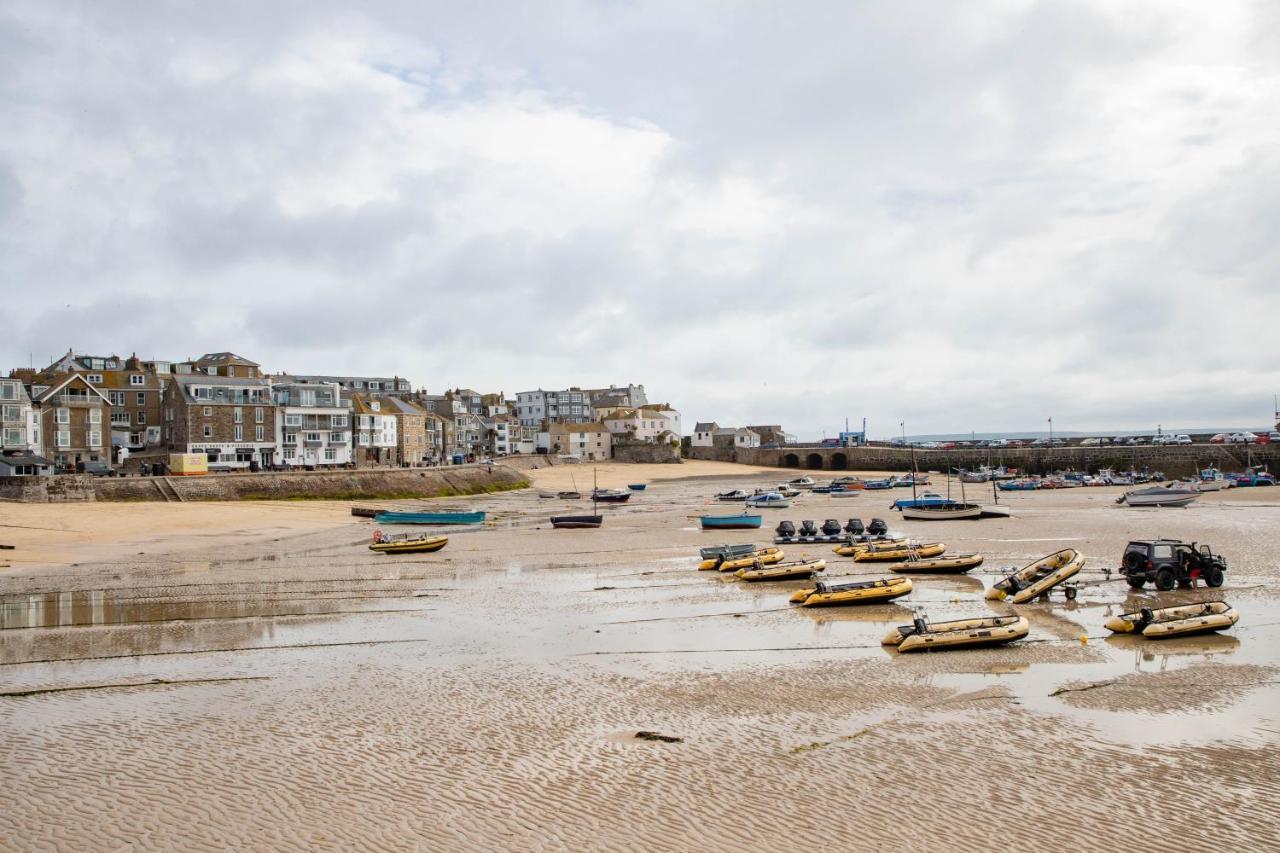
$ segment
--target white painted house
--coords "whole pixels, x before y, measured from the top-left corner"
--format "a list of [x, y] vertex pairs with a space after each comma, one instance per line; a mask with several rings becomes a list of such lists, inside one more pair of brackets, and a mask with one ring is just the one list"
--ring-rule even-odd
[[276, 404], [276, 439], [280, 452], [279, 461], [286, 467], [324, 468], [347, 465], [352, 462], [351, 437], [351, 413], [341, 398], [339, 385], [335, 383], [285, 383], [272, 386], [272, 397]]
[[695, 424], [695, 429], [691, 439], [691, 446], [698, 447], [710, 447], [714, 446], [714, 437], [720, 428], [715, 422], [699, 422]]

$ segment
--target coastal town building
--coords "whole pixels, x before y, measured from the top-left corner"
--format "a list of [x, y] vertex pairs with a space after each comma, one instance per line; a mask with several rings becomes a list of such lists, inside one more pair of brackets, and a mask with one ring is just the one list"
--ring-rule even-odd
[[762, 445], [782, 446], [796, 443], [796, 436], [783, 430], [780, 425], [747, 425], [745, 428], [757, 434]]
[[594, 415], [589, 392], [577, 387], [573, 387], [562, 391], [544, 391], [540, 389], [534, 391], [518, 392], [516, 399], [516, 414], [522, 424], [528, 426], [539, 426], [545, 423], [589, 423], [593, 421]]
[[260, 364], [230, 352], [206, 353], [198, 359], [181, 364], [183, 371], [231, 378], [248, 378], [253, 379], [262, 378]]
[[742, 428], [728, 428], [717, 430], [713, 436], [714, 446], [727, 449], [743, 449], [758, 448], [761, 443], [759, 435], [750, 429]]
[[573, 456], [586, 461], [602, 461], [611, 458], [612, 448], [612, 437], [608, 429], [601, 423], [572, 424], [560, 423], [551, 423], [546, 431], [539, 434], [538, 444], [540, 449], [552, 455]]
[[611, 386], [606, 389], [588, 389], [589, 401], [594, 409], [637, 408], [649, 405], [643, 385], [630, 384], [623, 386]]
[[103, 356], [77, 355], [71, 350], [35, 376], [32, 381], [41, 381], [41, 377], [72, 372], [81, 374], [108, 397], [111, 406], [109, 430], [113, 459], [121, 463], [128, 454], [156, 448], [162, 443], [162, 403], [163, 381], [168, 377], [168, 362], [142, 361], [135, 354], [123, 359], [115, 355]]
[[0, 452], [16, 454], [37, 454], [41, 452], [41, 438], [37, 416], [26, 387], [18, 378], [0, 379]]
[[680, 428], [679, 413], [665, 404], [637, 408], [621, 408], [598, 411], [600, 420], [615, 438], [652, 443], [680, 440]]
[[412, 400], [388, 395], [368, 402], [379, 402], [382, 416], [390, 415], [395, 418], [395, 436], [396, 444], [394, 458], [399, 465], [408, 466], [435, 465], [440, 463], [444, 454], [444, 419]]
[[389, 377], [352, 376], [302, 375], [282, 373], [271, 376], [272, 381], [277, 383], [338, 385], [343, 392], [361, 394], [368, 398], [392, 395], [409, 395], [412, 389], [410, 381], [399, 376]]
[[[172, 374], [163, 394], [163, 440], [173, 452], [206, 454], [211, 470], [244, 470], [271, 466], [277, 462], [277, 416], [271, 388], [265, 379], [199, 372]], [[236, 373], [244, 369], [245, 365], [227, 364]], [[298, 445], [293, 444], [293, 459], [297, 459]], [[279, 432], [285, 432], [282, 422]]]
[[360, 467], [399, 465], [401, 458], [399, 454], [398, 409], [388, 400], [367, 397], [362, 394], [350, 394], [350, 400], [355, 427], [354, 437], [355, 463]]
[[0, 477], [27, 476], [51, 476], [54, 472], [54, 462], [31, 452], [0, 450]]
[[43, 372], [33, 379], [28, 389], [39, 437], [39, 449], [32, 450], [53, 461], [59, 471], [74, 471], [77, 463], [111, 463], [109, 427], [110, 403], [105, 394], [87, 380], [85, 374], [72, 372], [64, 373]]
[[714, 422], [697, 422], [695, 426], [694, 432], [691, 438], [691, 446], [698, 447], [710, 447], [714, 446], [714, 435], [721, 428]]
[[344, 466], [352, 462], [351, 413], [336, 383], [280, 383], [271, 385], [272, 399], [276, 405], [274, 438], [279, 450], [278, 464], [286, 468], [300, 467], [310, 469]]

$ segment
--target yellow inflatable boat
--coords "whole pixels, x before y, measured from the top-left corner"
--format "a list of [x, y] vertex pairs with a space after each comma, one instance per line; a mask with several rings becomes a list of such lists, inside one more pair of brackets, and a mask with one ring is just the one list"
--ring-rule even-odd
[[1155, 609], [1145, 608], [1108, 619], [1104, 624], [1111, 632], [1140, 634], [1153, 639], [1208, 633], [1224, 630], [1235, 625], [1239, 618], [1236, 610], [1223, 601], [1214, 601], [1197, 604]]
[[929, 559], [917, 559], [904, 561], [893, 567], [897, 572], [910, 573], [959, 574], [967, 572], [971, 569], [981, 565], [983, 561], [983, 556], [975, 554], [967, 555], [952, 555]]
[[946, 543], [917, 543], [911, 542], [873, 548], [855, 549], [851, 555], [856, 562], [876, 561], [881, 562], [899, 562], [936, 557], [942, 555], [946, 549]]
[[799, 590], [790, 597], [790, 602], [808, 607], [848, 605], [885, 602], [904, 596], [912, 590], [912, 583], [909, 579], [900, 577], [891, 577], [864, 581], [818, 581], [815, 587]]
[[885, 645], [897, 646], [899, 652], [906, 653], [936, 649], [967, 648], [1001, 645], [1025, 637], [1029, 632], [1029, 622], [1025, 617], [1011, 615], [1006, 616], [980, 617], [936, 623], [930, 623], [922, 616], [915, 619], [912, 625], [900, 626], [889, 632], [881, 642]]
[[448, 538], [443, 536], [412, 536], [392, 537], [388, 538], [381, 535], [380, 531], [375, 531], [374, 542], [369, 545], [369, 549], [376, 552], [389, 554], [406, 553], [423, 553], [441, 550], [448, 543]]
[[1085, 557], [1074, 549], [1063, 549], [1030, 564], [997, 582], [984, 596], [989, 600], [1002, 600], [1007, 598], [1016, 604], [1021, 604], [1042, 594], [1078, 573], [1085, 563]]
[[763, 565], [739, 569], [736, 573], [737, 577], [745, 581], [772, 581], [804, 579], [815, 573], [824, 571], [826, 566], [825, 560], [817, 559], [786, 562], [767, 566]]
[[699, 565], [699, 570], [706, 571], [717, 570], [723, 572], [734, 571], [738, 569], [752, 567], [758, 562], [762, 564], [772, 564], [782, 561], [785, 556], [785, 552], [774, 546], [760, 548], [749, 554], [738, 557], [720, 557], [703, 560]]

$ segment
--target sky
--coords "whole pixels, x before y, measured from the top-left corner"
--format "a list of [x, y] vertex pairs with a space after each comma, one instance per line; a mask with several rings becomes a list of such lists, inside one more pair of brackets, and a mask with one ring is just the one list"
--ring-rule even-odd
[[804, 438], [827, 435], [867, 417], [870, 435], [1047, 429], [1074, 430], [1268, 424], [1280, 385], [1280, 5], [1262, 2], [607, 2], [61, 2], [6, 0], [0, 11], [0, 367], [42, 366], [65, 351], [176, 360], [229, 349], [276, 371], [404, 376], [434, 392], [456, 386], [503, 392], [644, 383], [651, 399], [673, 403], [686, 422], [777, 423]]

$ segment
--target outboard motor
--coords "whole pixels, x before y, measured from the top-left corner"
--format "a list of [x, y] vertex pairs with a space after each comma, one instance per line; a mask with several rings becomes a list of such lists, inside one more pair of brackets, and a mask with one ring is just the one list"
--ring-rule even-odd
[[888, 529], [886, 522], [882, 519], [878, 518], [873, 518], [866, 528], [867, 532], [873, 535], [883, 535], [887, 533]]
[[1141, 621], [1139, 624], [1139, 629], [1144, 628], [1155, 620], [1154, 613], [1151, 608], [1144, 607], [1140, 609]]
[[865, 532], [865, 528], [860, 518], [851, 518], [845, 525], [844, 530], [851, 535], [861, 535]]
[[818, 535], [818, 533], [813, 520], [803, 520], [798, 534], [802, 536], [812, 537]]
[[793, 522], [784, 520], [778, 524], [775, 532], [778, 537], [792, 537], [796, 534], [796, 529]]
[[919, 635], [924, 634], [928, 632], [928, 623], [923, 613], [916, 612], [913, 617], [914, 632]]
[[841, 526], [837, 519], [826, 519], [822, 527], [822, 533], [829, 536], [838, 535], [841, 531]]

